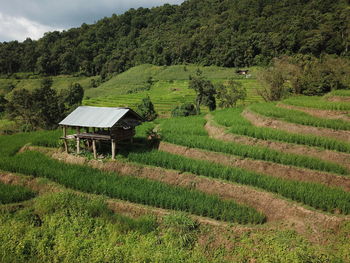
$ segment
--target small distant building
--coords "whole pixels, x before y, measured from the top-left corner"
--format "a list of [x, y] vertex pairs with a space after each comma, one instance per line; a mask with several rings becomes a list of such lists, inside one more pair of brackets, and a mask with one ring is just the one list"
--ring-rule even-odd
[[236, 73], [240, 75], [248, 75], [249, 74], [249, 70], [236, 70]]
[[[81, 106], [76, 109], [58, 124], [63, 128], [63, 138], [66, 152], [68, 152], [68, 147], [67, 140], [76, 140], [76, 145], [77, 153], [80, 153], [80, 141], [83, 140], [87, 141], [87, 144], [92, 146], [94, 157], [97, 158], [96, 145], [96, 141], [110, 141], [112, 148], [112, 159], [115, 159], [116, 145], [116, 141], [124, 141], [128, 140], [132, 142], [133, 137], [135, 136], [135, 127], [141, 124], [144, 119], [131, 109], [127, 108], [94, 107], [89, 106]], [[67, 135], [67, 128], [73, 128], [76, 132], [75, 134]]]

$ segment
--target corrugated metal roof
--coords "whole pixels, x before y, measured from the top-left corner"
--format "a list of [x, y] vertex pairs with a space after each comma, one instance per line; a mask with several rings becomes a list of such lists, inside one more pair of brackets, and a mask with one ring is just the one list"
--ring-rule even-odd
[[63, 120], [58, 125], [70, 126], [87, 127], [106, 128], [110, 128], [114, 126], [123, 116], [131, 110], [127, 108], [119, 108], [101, 107], [81, 106], [76, 109]]

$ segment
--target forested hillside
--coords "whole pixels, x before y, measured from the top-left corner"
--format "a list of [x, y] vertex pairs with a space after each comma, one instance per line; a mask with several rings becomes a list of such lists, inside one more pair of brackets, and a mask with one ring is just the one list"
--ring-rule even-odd
[[7, 43], [0, 43], [0, 74], [9, 74], [20, 72], [36, 72], [54, 75], [80, 72], [85, 75], [104, 75], [114, 72], [122, 72], [135, 65], [146, 63], [158, 65], [169, 65], [183, 63], [191, 63], [232, 67], [241, 66], [262, 65], [268, 63], [270, 59], [282, 54], [311, 54], [318, 56], [323, 53], [350, 56], [350, 9], [349, 0], [189, 0], [178, 6], [166, 5], [151, 9], [143, 8], [130, 10], [124, 14], [102, 19], [93, 25], [84, 24], [80, 27], [61, 32], [46, 33], [44, 37], [37, 41], [27, 40], [22, 43], [15, 41]]

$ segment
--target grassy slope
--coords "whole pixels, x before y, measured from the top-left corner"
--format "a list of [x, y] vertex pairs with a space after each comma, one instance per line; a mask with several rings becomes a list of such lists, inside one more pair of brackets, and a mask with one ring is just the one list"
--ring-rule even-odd
[[[212, 66], [208, 67], [200, 67], [193, 65], [188, 65], [166, 66], [142, 65], [133, 68], [125, 72], [114, 77], [97, 88], [86, 90], [86, 96], [87, 98], [84, 102], [85, 105], [98, 106], [124, 106], [135, 107], [144, 97], [149, 96], [155, 105], [156, 110], [161, 115], [169, 115], [170, 111], [176, 106], [185, 102], [193, 102], [195, 98], [195, 91], [188, 89], [189, 75], [195, 75], [198, 68], [202, 71], [204, 76], [215, 83], [223, 82], [228, 79], [234, 77], [246, 87], [248, 91], [248, 97], [247, 102], [255, 102], [260, 100], [254, 91], [258, 84], [255, 78], [248, 79], [242, 78], [235, 74], [235, 69], [231, 68], [225, 68]], [[146, 87], [147, 81], [152, 76], [154, 83], [149, 91], [143, 91], [131, 94], [126, 94], [131, 90]], [[252, 72], [256, 70], [253, 67]]]
[[[5, 94], [8, 92], [7, 87], [11, 84], [15, 85], [16, 89], [20, 89], [24, 88], [25, 89], [32, 90], [38, 87], [40, 87], [41, 78], [30, 79], [14, 79], [0, 78], [0, 94]], [[90, 80], [95, 77], [77, 77], [66, 75], [60, 75], [62, 76], [58, 76], [52, 77], [53, 81], [53, 88], [59, 90], [63, 89], [68, 88], [71, 83], [79, 83], [86, 89], [90, 88]]]

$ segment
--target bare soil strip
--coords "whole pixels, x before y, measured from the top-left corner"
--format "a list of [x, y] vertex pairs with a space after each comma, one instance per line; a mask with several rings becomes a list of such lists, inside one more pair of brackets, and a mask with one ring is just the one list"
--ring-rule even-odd
[[288, 227], [295, 230], [304, 235], [312, 241], [317, 242], [322, 242], [325, 233], [323, 229], [329, 229], [336, 231], [341, 223], [349, 219], [350, 217], [325, 214], [317, 211], [307, 209], [301, 206], [296, 203], [281, 199], [271, 193], [260, 191], [250, 187], [197, 176], [190, 174], [173, 171], [155, 167], [147, 167], [139, 165], [120, 162], [121, 161], [112, 161], [104, 163], [97, 160], [88, 160], [82, 157], [76, 157], [68, 154], [55, 151], [51, 154], [52, 158], [68, 163], [88, 165], [92, 167], [107, 171], [114, 171], [126, 175], [132, 175], [159, 181], [173, 185], [186, 187], [194, 189], [210, 194], [214, 194], [224, 199], [229, 199], [234, 200], [239, 203], [253, 207], [267, 216], [268, 224], [283, 224], [284, 227]]
[[347, 121], [350, 121], [350, 117], [346, 115], [350, 112], [346, 111], [326, 110], [325, 110], [310, 108], [296, 106], [279, 103], [277, 106], [282, 108], [294, 110], [298, 110], [306, 113], [312, 116], [320, 118], [331, 119], [335, 119]]
[[346, 191], [350, 191], [350, 178], [327, 173], [287, 166], [269, 162], [247, 159], [243, 159], [239, 157], [213, 152], [197, 149], [161, 142], [159, 148], [159, 150], [199, 160], [204, 160], [233, 167], [237, 167], [252, 171], [254, 172], [266, 174], [275, 177], [299, 181], [312, 182], [323, 184], [332, 187], [339, 187]]
[[261, 127], [268, 127], [282, 130], [293, 133], [308, 134], [329, 137], [336, 139], [341, 140], [348, 142], [350, 141], [350, 131], [334, 130], [325, 128], [321, 128], [303, 125], [295, 124], [290, 123], [270, 118], [253, 113], [250, 111], [246, 110], [243, 112], [243, 116], [256, 126]]
[[312, 147], [304, 146], [295, 144], [263, 140], [250, 137], [237, 135], [227, 132], [227, 128], [219, 125], [213, 121], [212, 115], [207, 115], [206, 118], [208, 121], [205, 128], [208, 133], [210, 137], [220, 140], [239, 143], [248, 145], [252, 145], [266, 147], [279, 151], [288, 153], [311, 156], [319, 159], [336, 163], [341, 165], [345, 167], [350, 170], [350, 154], [342, 153], [334, 151], [328, 150], [324, 150]]
[[329, 101], [332, 102], [350, 102], [350, 97], [344, 96], [333, 96], [326, 99]]

